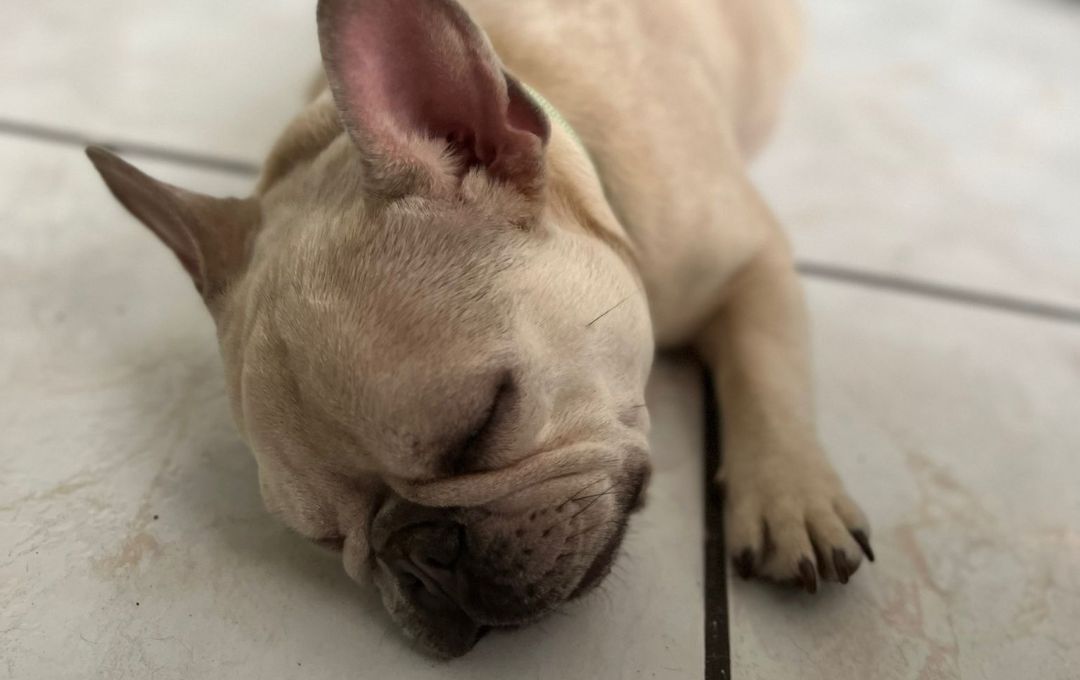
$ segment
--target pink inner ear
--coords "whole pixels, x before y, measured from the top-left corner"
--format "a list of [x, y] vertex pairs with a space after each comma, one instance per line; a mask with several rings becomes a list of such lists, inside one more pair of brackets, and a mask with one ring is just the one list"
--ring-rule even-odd
[[516, 84], [509, 87], [503, 71], [481, 32], [457, 4], [448, 0], [397, 2], [390, 0], [323, 0], [327, 13], [320, 6], [320, 25], [328, 72], [348, 123], [359, 133], [359, 141], [378, 144], [391, 158], [407, 154], [408, 137], [418, 134], [448, 141], [467, 167], [479, 165], [508, 180], [525, 165], [535, 167], [549, 133], [547, 119]]

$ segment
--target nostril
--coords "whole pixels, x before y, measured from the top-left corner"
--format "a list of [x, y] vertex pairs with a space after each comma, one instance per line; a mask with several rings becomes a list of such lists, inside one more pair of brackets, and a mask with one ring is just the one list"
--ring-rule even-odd
[[456, 557], [452, 562], [438, 556], [413, 554], [409, 556], [409, 561], [419, 577], [430, 589], [433, 585], [452, 595], [456, 589]]
[[466, 529], [458, 522], [426, 522], [409, 526], [395, 533], [384, 554], [383, 563], [393, 575], [402, 594], [423, 609], [432, 610], [458, 609], [465, 587], [460, 566], [466, 551]]
[[449, 570], [453, 569], [457, 561], [457, 557], [450, 561], [432, 556], [424, 556], [418, 560], [424, 566], [433, 569]]
[[412, 572], [407, 570], [399, 570], [398, 575], [398, 580], [403, 588], [409, 591], [413, 591], [424, 586], [422, 580]]
[[428, 540], [424, 543], [413, 548], [408, 555], [409, 559], [422, 568], [436, 570], [454, 570], [467, 551], [466, 541], [467, 537], [465, 528], [462, 524], [444, 525], [437, 533], [428, 534]]
[[429, 611], [450, 610], [458, 610], [456, 579], [454, 572], [440, 567], [425, 566], [412, 559], [402, 559], [395, 562], [393, 569], [401, 589], [415, 604]]

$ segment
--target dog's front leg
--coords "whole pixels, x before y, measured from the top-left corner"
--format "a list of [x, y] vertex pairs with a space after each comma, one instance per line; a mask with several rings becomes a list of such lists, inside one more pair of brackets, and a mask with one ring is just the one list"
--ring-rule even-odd
[[814, 593], [819, 578], [845, 582], [858, 567], [864, 554], [873, 561], [867, 521], [858, 506], [849, 498], [820, 445], [814, 421], [806, 313], [802, 292], [788, 244], [765, 205], [754, 195], [750, 215], [768, 235], [764, 245], [729, 284], [717, 315], [698, 338], [697, 347], [711, 369], [719, 392], [723, 421], [723, 459], [718, 481], [725, 489], [725, 527], [727, 543], [738, 573], [747, 578], [753, 575], [777, 582], [797, 584]]

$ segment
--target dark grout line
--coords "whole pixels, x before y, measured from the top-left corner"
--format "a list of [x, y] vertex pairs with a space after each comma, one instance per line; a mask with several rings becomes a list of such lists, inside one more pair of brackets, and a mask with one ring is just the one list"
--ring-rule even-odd
[[727, 563], [723, 529], [723, 501], [721, 489], [715, 481], [721, 458], [721, 420], [715, 386], [710, 371], [702, 366], [704, 405], [704, 433], [705, 535], [704, 558], [705, 620], [705, 655], [704, 674], [705, 680], [731, 680], [730, 640], [727, 587]]
[[885, 290], [971, 306], [979, 307], [1055, 321], [1080, 324], [1080, 308], [1048, 303], [962, 288], [914, 279], [838, 266], [803, 261], [798, 263], [798, 270], [806, 276], [875, 289]]
[[74, 131], [0, 118], [0, 133], [18, 137], [26, 137], [50, 143], [82, 147], [93, 145], [101, 146], [122, 154], [128, 154], [145, 158], [246, 176], [256, 176], [260, 170], [258, 164], [236, 159], [232, 159], [137, 143], [97, 138]]

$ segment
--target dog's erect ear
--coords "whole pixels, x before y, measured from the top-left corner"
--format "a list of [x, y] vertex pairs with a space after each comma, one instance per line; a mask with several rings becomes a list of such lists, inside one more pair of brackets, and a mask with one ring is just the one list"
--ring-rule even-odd
[[197, 288], [207, 302], [211, 302], [243, 267], [247, 259], [249, 239], [259, 225], [259, 205], [254, 199], [223, 199], [190, 192], [154, 179], [103, 148], [91, 146], [85, 151], [112, 193], [129, 211], [159, 237], [174, 253], [191, 276]]
[[543, 180], [543, 152], [550, 133], [548, 118], [517, 81], [507, 75], [483, 32], [455, 0], [319, 0], [317, 16], [323, 61], [334, 98], [344, 123], [376, 177], [384, 178], [383, 187], [389, 194], [407, 191], [410, 183], [401, 177], [416, 179], [430, 164], [415, 143], [418, 137], [448, 143], [461, 172], [479, 165], [495, 178], [512, 184], [529, 194], [539, 190]]

